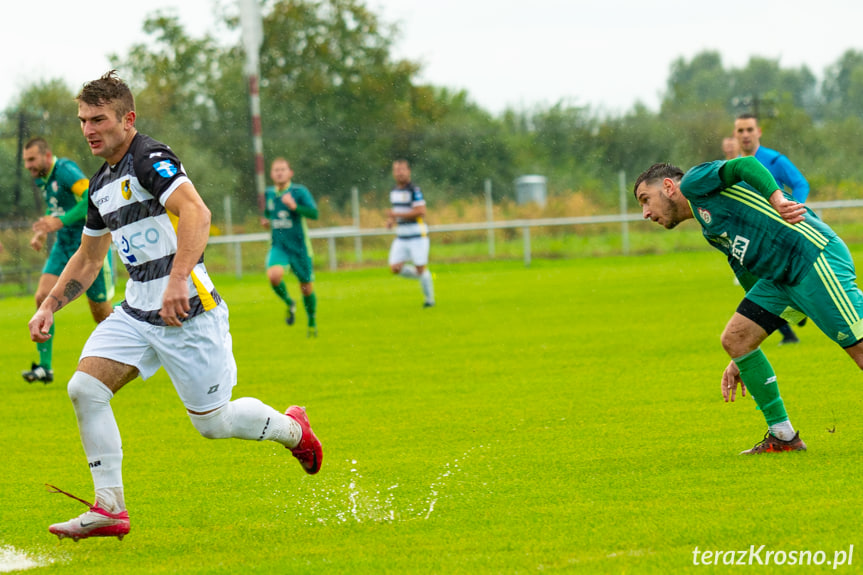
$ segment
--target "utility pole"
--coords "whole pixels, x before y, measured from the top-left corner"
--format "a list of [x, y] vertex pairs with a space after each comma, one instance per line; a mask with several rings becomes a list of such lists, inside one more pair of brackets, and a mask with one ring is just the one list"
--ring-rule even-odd
[[252, 125], [252, 133], [257, 197], [259, 210], [263, 213], [264, 205], [265, 181], [260, 98], [259, 89], [260, 61], [260, 50], [263, 38], [262, 23], [262, 18], [259, 5], [257, 0], [239, 0], [242, 36], [246, 58], [244, 70], [248, 78]]
[[19, 110], [18, 119], [17, 147], [16, 160], [16, 174], [13, 205], [16, 212], [20, 212], [21, 205], [22, 183], [23, 157], [23, 147], [26, 130], [26, 116], [24, 110]]

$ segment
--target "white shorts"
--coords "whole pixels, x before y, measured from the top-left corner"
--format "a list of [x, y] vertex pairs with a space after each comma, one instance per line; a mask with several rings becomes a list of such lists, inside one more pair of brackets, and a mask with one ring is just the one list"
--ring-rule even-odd
[[399, 264], [409, 261], [418, 266], [425, 266], [428, 264], [429, 246], [429, 238], [427, 237], [421, 237], [405, 239], [397, 237], [393, 242], [389, 254], [389, 266]]
[[187, 411], [205, 412], [219, 407], [229, 401], [237, 379], [237, 369], [232, 350], [232, 340], [229, 328], [229, 312], [224, 300], [214, 309], [201, 314], [183, 323], [182, 327], [157, 326], [132, 318], [118, 306], [106, 320], [98, 324], [86, 342], [80, 357], [101, 357], [136, 367], [144, 381], [156, 373], [160, 367], [164, 367]]

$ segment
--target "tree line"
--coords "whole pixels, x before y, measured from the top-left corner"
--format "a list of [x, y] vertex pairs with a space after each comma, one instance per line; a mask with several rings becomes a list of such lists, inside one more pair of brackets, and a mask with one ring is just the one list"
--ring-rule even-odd
[[[470, 93], [419, 83], [420, 64], [394, 57], [391, 50], [398, 31], [358, 0], [265, 0], [260, 84], [265, 158], [284, 156], [291, 161], [296, 180], [308, 186], [316, 196], [328, 197], [335, 209], [347, 209], [351, 186], [362, 192], [390, 189], [390, 159], [408, 157], [431, 203], [482, 197], [484, 179], [491, 179], [497, 193], [511, 193], [515, 177], [533, 172], [547, 176], [550, 195], [580, 190], [600, 205], [616, 202], [619, 170], [625, 171], [630, 180], [654, 161], [670, 161], [684, 167], [721, 156], [720, 141], [731, 132], [734, 117], [740, 112], [757, 112], [764, 130], [762, 144], [787, 154], [812, 183], [812, 199], [862, 196], [863, 175], [863, 53], [850, 49], [817, 78], [807, 67], [786, 69], [778, 61], [755, 56], [741, 69], [725, 66], [718, 52], [706, 51], [672, 63], [660, 107], [655, 111], [638, 102], [627, 112], [612, 114], [564, 100], [550, 106], [492, 114], [471, 101]], [[242, 44], [226, 45], [210, 34], [193, 38], [172, 14], [156, 12], [143, 23], [148, 40], [110, 59], [136, 94], [139, 130], [173, 146], [202, 194], [216, 210], [223, 196], [231, 195], [243, 215], [257, 210], [249, 101]], [[77, 90], [54, 78], [27, 86], [0, 117], [0, 220], [32, 215], [37, 203], [29, 175], [20, 167], [20, 141], [36, 134], [52, 142], [56, 155], [71, 157], [92, 174], [102, 161], [91, 156], [78, 127], [74, 97]], [[240, 20], [226, 16], [224, 26], [236, 30]]]

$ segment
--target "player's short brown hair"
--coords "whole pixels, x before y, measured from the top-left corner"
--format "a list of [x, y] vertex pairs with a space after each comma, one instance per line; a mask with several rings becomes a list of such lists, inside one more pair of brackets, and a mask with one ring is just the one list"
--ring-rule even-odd
[[119, 78], [116, 70], [111, 70], [96, 80], [90, 81], [84, 84], [76, 99], [91, 106], [103, 106], [107, 105], [113, 108], [119, 120], [129, 112], [135, 112], [134, 98], [127, 84]]
[[637, 190], [641, 183], [646, 182], [650, 184], [658, 180], [669, 178], [679, 182], [682, 178], [684, 174], [682, 169], [669, 163], [655, 163], [642, 173], [638, 177], [633, 187], [633, 194], [637, 196]]
[[44, 138], [40, 137], [34, 137], [29, 140], [24, 144], [23, 149], [25, 150], [29, 149], [33, 147], [37, 147], [40, 154], [44, 154], [51, 151], [50, 147], [48, 143]]

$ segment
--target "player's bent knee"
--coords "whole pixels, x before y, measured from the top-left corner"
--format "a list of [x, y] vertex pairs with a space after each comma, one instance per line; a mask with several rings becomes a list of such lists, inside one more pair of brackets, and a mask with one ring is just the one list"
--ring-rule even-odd
[[720, 342], [723, 348], [727, 353], [731, 354], [731, 348], [733, 344], [726, 328], [722, 333], [720, 337]]
[[86, 373], [77, 370], [70, 379], [67, 388], [67, 392], [74, 405], [79, 405], [83, 403], [88, 403], [109, 402], [113, 395], [109, 388], [98, 379]]
[[735, 358], [740, 357], [749, 353], [758, 347], [758, 343], [754, 343], [740, 333], [726, 328], [723, 332], [720, 339], [722, 347], [731, 358]]
[[217, 439], [233, 437], [230, 416], [230, 404], [226, 404], [206, 414], [196, 414], [189, 412], [188, 413], [193, 425], [202, 436], [209, 439]]

